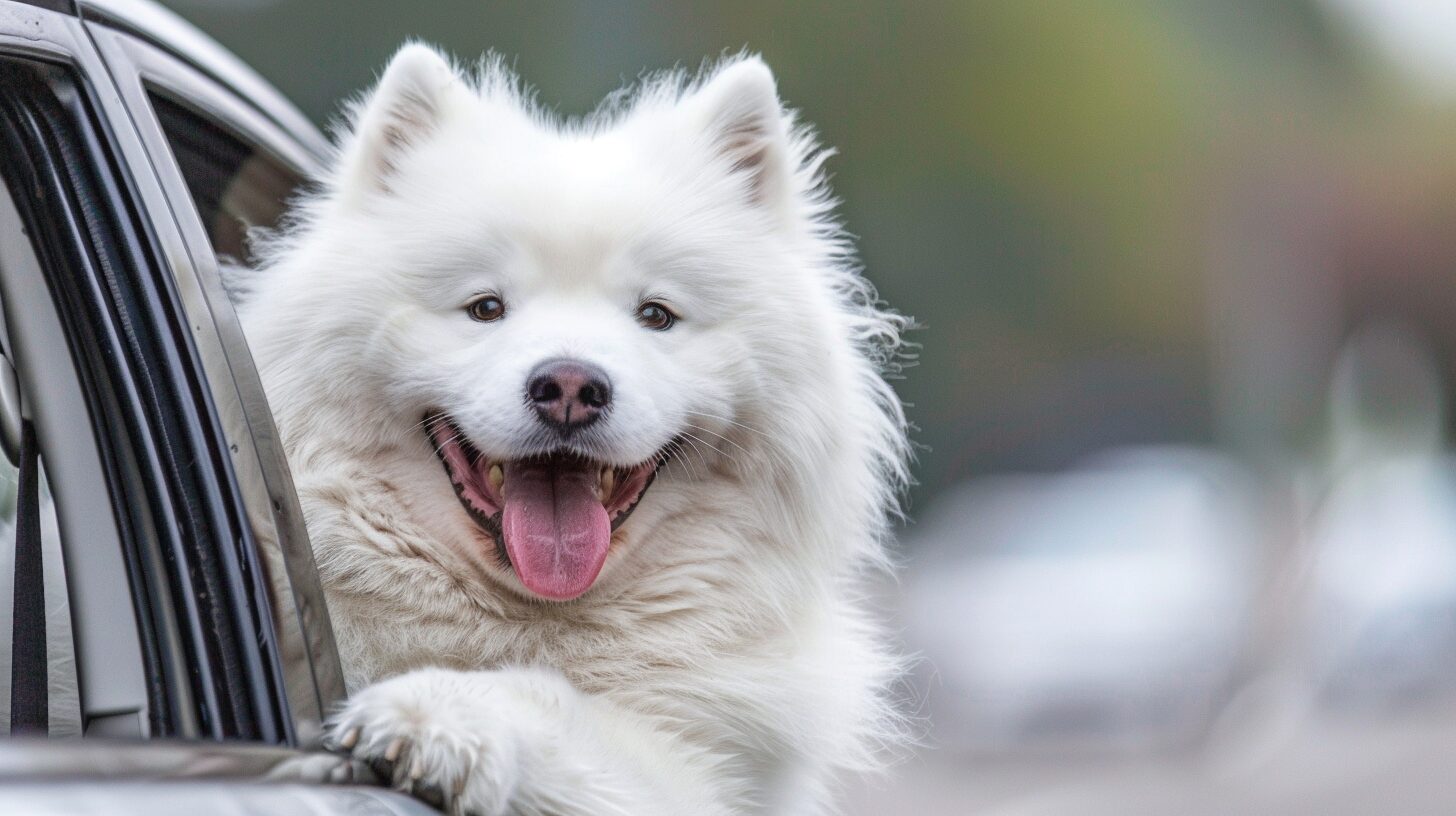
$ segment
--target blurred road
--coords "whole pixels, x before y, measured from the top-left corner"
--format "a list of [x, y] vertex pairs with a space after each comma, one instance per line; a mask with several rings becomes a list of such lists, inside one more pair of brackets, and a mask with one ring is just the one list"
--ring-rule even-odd
[[900, 768], [890, 784], [864, 783], [850, 798], [852, 816], [946, 815], [1005, 816], [1135, 816], [1139, 814], [1179, 814], [1185, 816], [1240, 814], [1354, 816], [1452, 813], [1456, 806], [1456, 775], [1449, 760], [1456, 755], [1456, 703], [1360, 719], [1274, 724], [1268, 721], [1248, 724], [1254, 733], [1214, 740], [1205, 748], [1183, 752], [1099, 760], [1033, 758], [981, 760], [929, 750]]

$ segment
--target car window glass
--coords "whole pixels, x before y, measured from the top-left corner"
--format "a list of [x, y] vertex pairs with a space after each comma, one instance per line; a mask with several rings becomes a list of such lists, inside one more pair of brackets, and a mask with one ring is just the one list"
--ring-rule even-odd
[[[247, 236], [251, 230], [276, 227], [288, 199], [303, 181], [300, 175], [219, 123], [163, 95], [154, 92], [149, 97], [220, 262], [224, 268], [252, 267], [255, 262]], [[231, 290], [238, 282], [225, 273], [224, 280]]]
[[[238, 317], [220, 295], [219, 283], [235, 306], [247, 300], [257, 262], [253, 235], [278, 228], [291, 198], [305, 181], [306, 151], [296, 148], [287, 134], [271, 131], [265, 118], [252, 117], [233, 99], [200, 81], [190, 94], [188, 84], [171, 75], [168, 85], [143, 85], [162, 138], [161, 146], [171, 153], [177, 173], [164, 173], [165, 185], [181, 218], [184, 236], [194, 254], [192, 268], [218, 331], [217, 341], [226, 364], [209, 375], [233, 380], [219, 404], [229, 406], [240, 396], [243, 405], [223, 409], [233, 437], [252, 443], [233, 448], [236, 474], [253, 531], [257, 557], [269, 565], [258, 573], [269, 583], [282, 673], [295, 725], [304, 735], [317, 728], [326, 702], [343, 697], [344, 686], [301, 514], [290, 509], [293, 486]], [[196, 214], [194, 219], [176, 183], [178, 175]], [[215, 255], [217, 267], [195, 254], [199, 251]]]

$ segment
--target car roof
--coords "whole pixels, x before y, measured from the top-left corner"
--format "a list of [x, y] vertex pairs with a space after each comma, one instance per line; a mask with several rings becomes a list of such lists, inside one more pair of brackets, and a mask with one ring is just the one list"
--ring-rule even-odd
[[330, 154], [330, 145], [318, 128], [285, 97], [252, 68], [200, 30], [173, 12], [149, 0], [76, 0], [75, 7], [79, 16], [129, 33], [165, 51], [228, 88], [294, 138], [321, 162]]

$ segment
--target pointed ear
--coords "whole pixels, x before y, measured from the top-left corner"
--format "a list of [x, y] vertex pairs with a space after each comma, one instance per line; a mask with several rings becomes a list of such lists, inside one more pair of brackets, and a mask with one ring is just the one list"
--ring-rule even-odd
[[449, 108], [450, 96], [464, 90], [464, 83], [445, 57], [427, 45], [410, 42], [395, 54], [376, 87], [361, 104], [355, 116], [353, 130], [342, 155], [338, 183], [341, 193], [347, 198], [355, 200], [371, 192], [388, 192], [390, 179], [397, 170], [400, 160], [408, 151], [438, 130]]
[[689, 104], [695, 111], [697, 122], [712, 149], [728, 160], [733, 171], [745, 175], [749, 192], [757, 203], [771, 205], [782, 203], [791, 190], [790, 150], [787, 119], [777, 95], [775, 80], [769, 68], [759, 57], [752, 56], [731, 63], [722, 68], [691, 97]]

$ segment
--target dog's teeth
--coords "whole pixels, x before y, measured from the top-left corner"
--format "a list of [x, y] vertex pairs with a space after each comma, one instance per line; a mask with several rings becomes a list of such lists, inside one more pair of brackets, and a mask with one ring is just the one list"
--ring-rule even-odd
[[615, 486], [615, 473], [614, 469], [607, 467], [602, 470], [600, 475], [599, 492], [599, 500], [605, 503], [610, 497]]
[[495, 490], [499, 491], [503, 485], [504, 479], [503, 468], [497, 464], [491, 466], [488, 472], [488, 479], [491, 485]]

